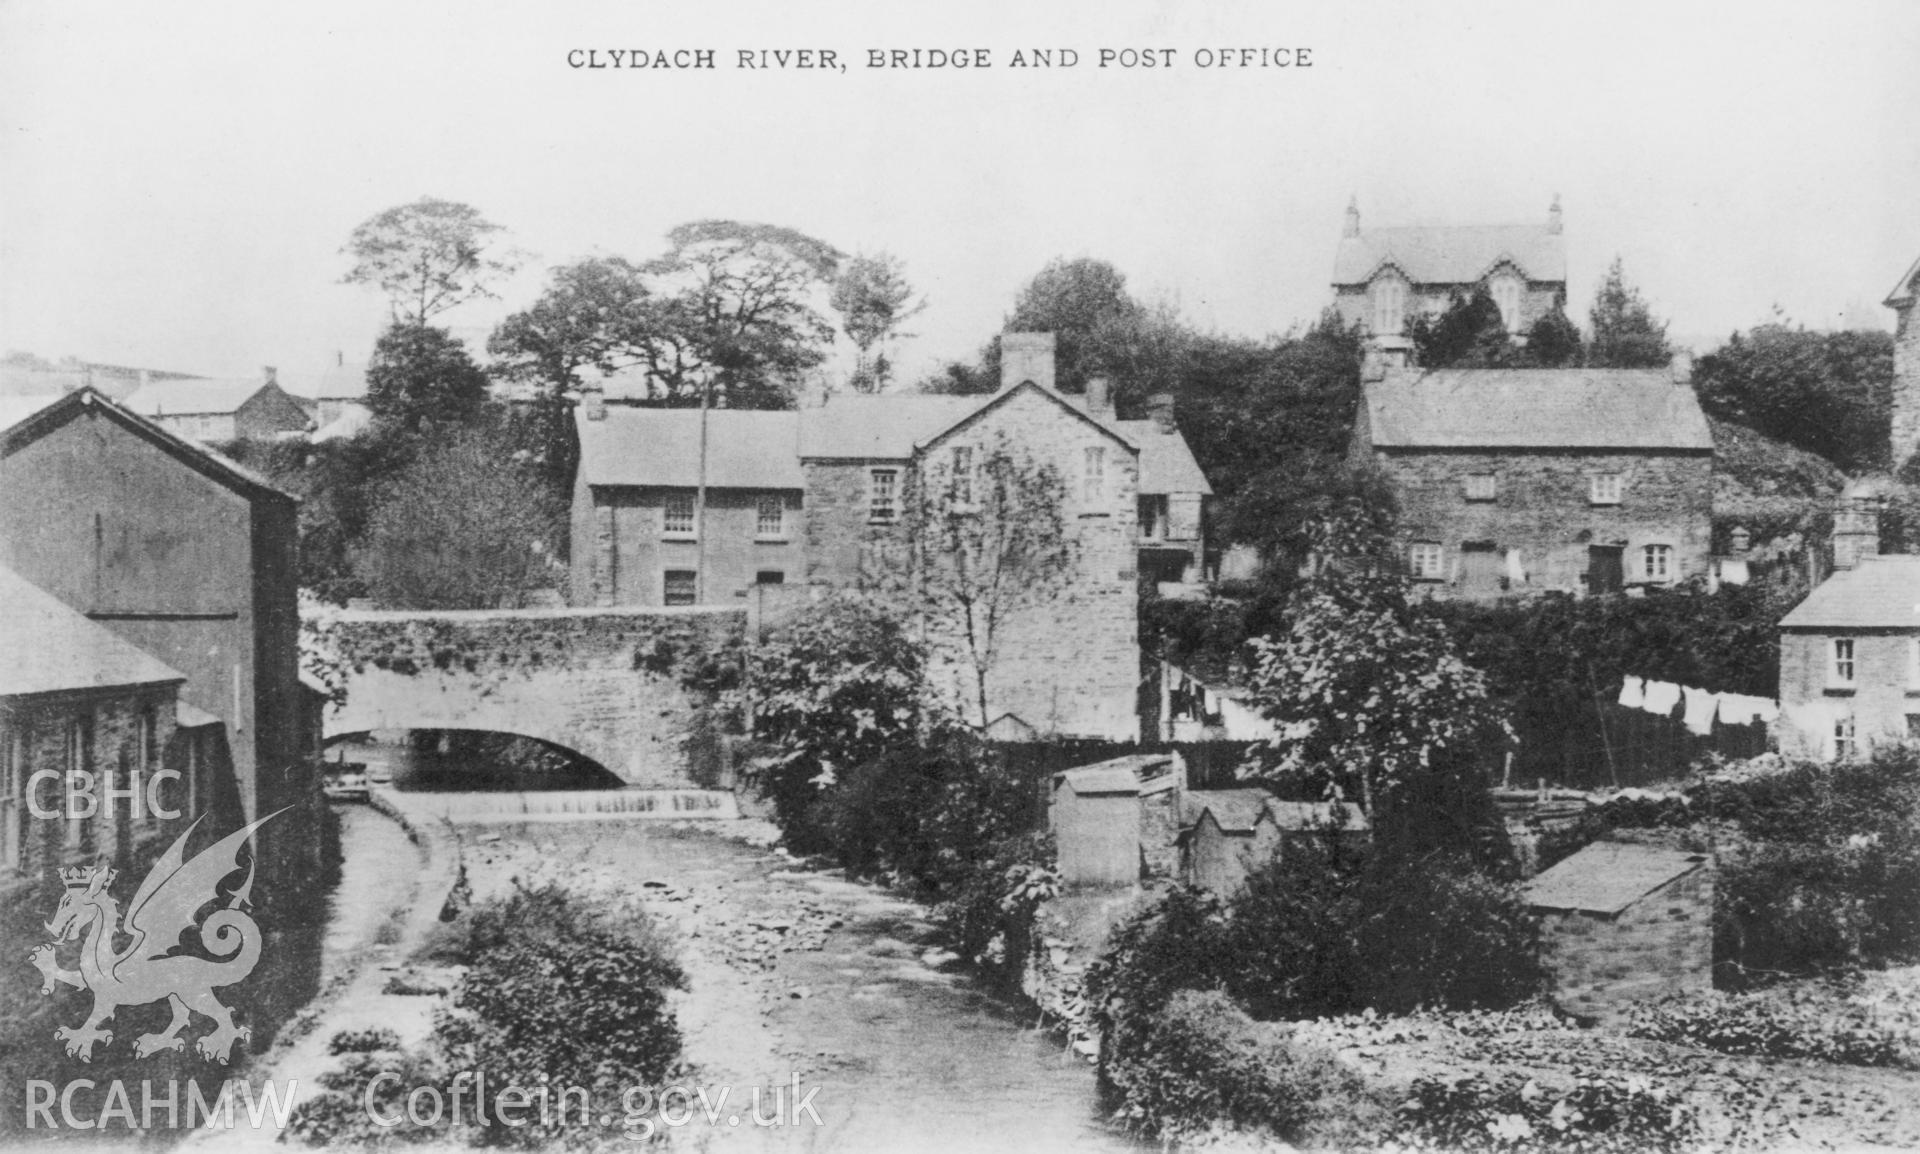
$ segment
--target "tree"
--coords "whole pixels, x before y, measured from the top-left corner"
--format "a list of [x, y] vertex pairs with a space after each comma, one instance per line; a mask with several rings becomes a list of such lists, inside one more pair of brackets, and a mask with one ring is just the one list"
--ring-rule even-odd
[[455, 430], [444, 442], [424, 448], [412, 464], [380, 489], [355, 566], [376, 601], [399, 609], [483, 609], [523, 607], [533, 592], [554, 587], [563, 577], [554, 558], [565, 524], [565, 508], [527, 464], [513, 459], [511, 446], [497, 427], [471, 426]]
[[[1081, 391], [1089, 378], [1114, 371], [1103, 354], [1117, 326], [1122, 328], [1137, 319], [1144, 309], [1127, 291], [1125, 275], [1109, 262], [1093, 258], [1053, 259], [1020, 290], [1002, 331], [1010, 332], [1053, 332], [1056, 337], [1056, 381], [1064, 391]], [[989, 348], [991, 376], [998, 380], [998, 344]]]
[[1406, 578], [1391, 561], [1391, 548], [1364, 513], [1344, 511], [1315, 525], [1318, 572], [1295, 591], [1289, 603], [1286, 635], [1252, 639], [1251, 686], [1259, 708], [1281, 734], [1253, 750], [1247, 772], [1287, 790], [1358, 799], [1384, 837], [1401, 839], [1400, 849], [1472, 842], [1477, 811], [1485, 805], [1484, 758], [1509, 733], [1504, 716], [1489, 697], [1486, 675], [1464, 663], [1448, 629], [1413, 602]]
[[1665, 366], [1671, 359], [1672, 351], [1666, 340], [1666, 322], [1654, 320], [1638, 289], [1626, 283], [1621, 258], [1615, 257], [1598, 289], [1590, 313], [1592, 336], [1587, 355], [1587, 363], [1595, 367], [1614, 368], [1648, 368]]
[[1893, 338], [1884, 332], [1813, 333], [1778, 314], [1772, 321], [1732, 337], [1716, 351], [1698, 359], [1693, 382], [1707, 413], [1818, 454], [1851, 473], [1901, 466], [1888, 458], [1892, 403]]
[[488, 401], [488, 380], [459, 341], [443, 329], [419, 323], [395, 323], [377, 341], [367, 369], [367, 404], [377, 418], [407, 432], [418, 432], [429, 423], [458, 424], [472, 419]]
[[1002, 435], [970, 448], [964, 464], [949, 456], [925, 469], [908, 494], [908, 539], [912, 544], [911, 573], [919, 607], [935, 633], [958, 640], [972, 673], [980, 728], [990, 724], [989, 683], [1009, 626], [1025, 610], [1048, 603], [1062, 593], [1075, 558], [1063, 515], [1067, 489], [1058, 469]]
[[492, 296], [491, 284], [511, 274], [521, 264], [518, 253], [488, 251], [502, 227], [482, 217], [477, 209], [465, 204], [428, 197], [378, 213], [355, 228], [341, 251], [354, 260], [342, 283], [374, 285], [388, 296], [394, 325], [424, 325], [431, 317], [475, 298]]
[[[890, 367], [883, 353], [886, 343], [907, 335], [900, 326], [926, 308], [926, 300], [910, 303], [913, 293], [898, 257], [883, 254], [857, 254], [845, 267], [834, 282], [830, 303], [842, 318], [842, 326], [858, 350], [858, 362], [852, 382], [858, 392], [879, 392], [887, 386]], [[868, 359], [876, 345], [882, 350], [877, 359]]]
[[1484, 285], [1476, 285], [1470, 293], [1455, 293], [1447, 309], [1434, 318], [1423, 314], [1411, 320], [1408, 327], [1419, 366], [1430, 369], [1453, 368], [1499, 368], [1512, 366], [1518, 360], [1518, 353], [1508, 333], [1498, 305]]
[[1524, 360], [1533, 365], [1550, 368], [1564, 367], [1577, 364], [1582, 354], [1582, 336], [1578, 328], [1566, 315], [1563, 309], [1557, 305], [1552, 310], [1542, 316], [1529, 328]]

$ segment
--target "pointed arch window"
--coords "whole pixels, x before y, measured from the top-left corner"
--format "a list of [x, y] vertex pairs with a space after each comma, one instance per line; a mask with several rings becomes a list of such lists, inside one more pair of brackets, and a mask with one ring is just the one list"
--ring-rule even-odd
[[1403, 331], [1406, 302], [1406, 284], [1396, 276], [1390, 274], [1378, 278], [1372, 286], [1373, 308], [1372, 330], [1376, 336], [1398, 335]]

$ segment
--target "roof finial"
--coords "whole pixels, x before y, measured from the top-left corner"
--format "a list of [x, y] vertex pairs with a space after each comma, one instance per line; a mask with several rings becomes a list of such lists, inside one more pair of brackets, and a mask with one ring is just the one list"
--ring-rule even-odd
[[1357, 237], [1360, 232], [1360, 218], [1357, 203], [1357, 194], [1351, 196], [1345, 214], [1345, 222], [1343, 234], [1346, 237]]
[[1550, 234], [1559, 235], [1562, 231], [1562, 212], [1560, 195], [1556, 192], [1553, 196], [1549, 211], [1547, 229]]

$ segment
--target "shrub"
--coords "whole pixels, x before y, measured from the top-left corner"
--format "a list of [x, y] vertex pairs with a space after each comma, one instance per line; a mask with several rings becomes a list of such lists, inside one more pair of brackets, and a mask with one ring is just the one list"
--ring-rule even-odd
[[1392, 1138], [1396, 1145], [1452, 1151], [1558, 1150], [1592, 1152], [1666, 1151], [1694, 1148], [1702, 1137], [1697, 1115], [1671, 1087], [1638, 1075], [1602, 1074], [1583, 1077], [1567, 1090], [1551, 1090], [1513, 1073], [1491, 1079], [1477, 1074], [1448, 1078], [1430, 1076], [1417, 1079], [1400, 1109]]
[[[383, 1144], [394, 1140], [427, 1141], [444, 1137], [448, 1123], [423, 1128], [410, 1124], [395, 1128], [379, 1127], [368, 1115], [367, 1089], [381, 1074], [391, 1071], [398, 1077], [382, 1080], [373, 1092], [372, 1106], [383, 1118], [404, 1114], [408, 1094], [416, 1087], [445, 1085], [441, 1070], [429, 1060], [413, 1053], [377, 1053], [347, 1051], [338, 1068], [319, 1075], [320, 1093], [302, 1098], [292, 1110], [288, 1129], [305, 1144], [318, 1146], [350, 1143]], [[377, 1034], [391, 1031], [373, 1030], [365, 1033]]]
[[1343, 1145], [1367, 1141], [1386, 1114], [1370, 1095], [1360, 1075], [1340, 1063], [1331, 1052], [1297, 1044], [1282, 1034], [1255, 1024], [1223, 994], [1183, 991], [1172, 996], [1138, 1044], [1105, 1067], [1109, 1088], [1117, 1100], [1116, 1115], [1130, 1130], [1167, 1141], [1209, 1130], [1222, 1120], [1244, 1130], [1263, 1131], [1293, 1143], [1312, 1136], [1316, 1142]]
[[[543, 1076], [555, 1085], [584, 1087], [616, 1095], [625, 1086], [660, 1084], [680, 1054], [681, 1036], [667, 1003], [667, 990], [685, 987], [686, 976], [650, 923], [616, 922], [602, 905], [550, 884], [537, 889], [518, 888], [511, 896], [474, 907], [466, 940], [468, 972], [455, 995], [456, 1010], [437, 1013], [434, 1033], [451, 1069], [481, 1071], [488, 1086], [529, 1085]], [[510, 1132], [519, 1140], [537, 1143], [549, 1137], [534, 1126]]]
[[1837, 1017], [1832, 1006], [1794, 1006], [1759, 997], [1714, 995], [1702, 998], [1634, 1008], [1626, 1031], [1635, 1036], [1699, 1047], [1726, 1054], [1809, 1059], [1844, 1065], [1915, 1068], [1915, 1056], [1900, 1031], [1877, 1024], [1858, 1011]]
[[328, 1042], [328, 1053], [335, 1055], [346, 1053], [365, 1053], [375, 1051], [397, 1051], [401, 1048], [400, 1039], [395, 1031], [384, 1027], [376, 1027], [371, 1029], [339, 1031]]

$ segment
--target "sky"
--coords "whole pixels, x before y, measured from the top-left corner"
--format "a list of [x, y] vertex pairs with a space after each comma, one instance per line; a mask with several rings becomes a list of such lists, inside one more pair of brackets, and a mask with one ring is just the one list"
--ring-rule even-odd
[[[847, 251], [892, 252], [929, 302], [895, 357], [905, 380], [972, 353], [1001, 325], [1019, 287], [1053, 257], [1099, 257], [1118, 266], [1138, 298], [1172, 304], [1197, 327], [1257, 338], [1309, 323], [1330, 300], [1329, 275], [1347, 201], [1357, 197], [1364, 225], [1541, 221], [1555, 194], [1564, 204], [1572, 316], [1583, 321], [1595, 285], [1615, 256], [1675, 335], [1703, 349], [1780, 311], [1811, 328], [1892, 321], [1879, 302], [1920, 252], [1920, 5], [1907, 0], [1709, 3], [1239, 3], [1234, 0], [976, 3], [754, 2], [371, 3], [138, 5], [0, 0], [0, 349], [214, 375], [248, 375], [271, 363], [297, 389], [340, 356], [363, 361], [387, 315], [374, 291], [341, 283], [347, 234], [373, 213], [429, 195], [475, 205], [533, 259], [492, 299], [441, 318], [479, 350], [493, 323], [536, 297], [549, 267], [594, 254], [653, 257], [675, 224], [707, 217], [796, 227]], [[570, 68], [570, 52], [712, 49], [714, 69]], [[989, 68], [871, 69], [870, 50], [986, 50]], [[740, 51], [832, 49], [846, 70], [742, 70]], [[1308, 67], [1201, 67], [1220, 48], [1308, 50]], [[1014, 69], [1015, 50], [1074, 50], [1076, 67]], [[1150, 50], [1157, 67], [1099, 67], [1100, 51]]]

